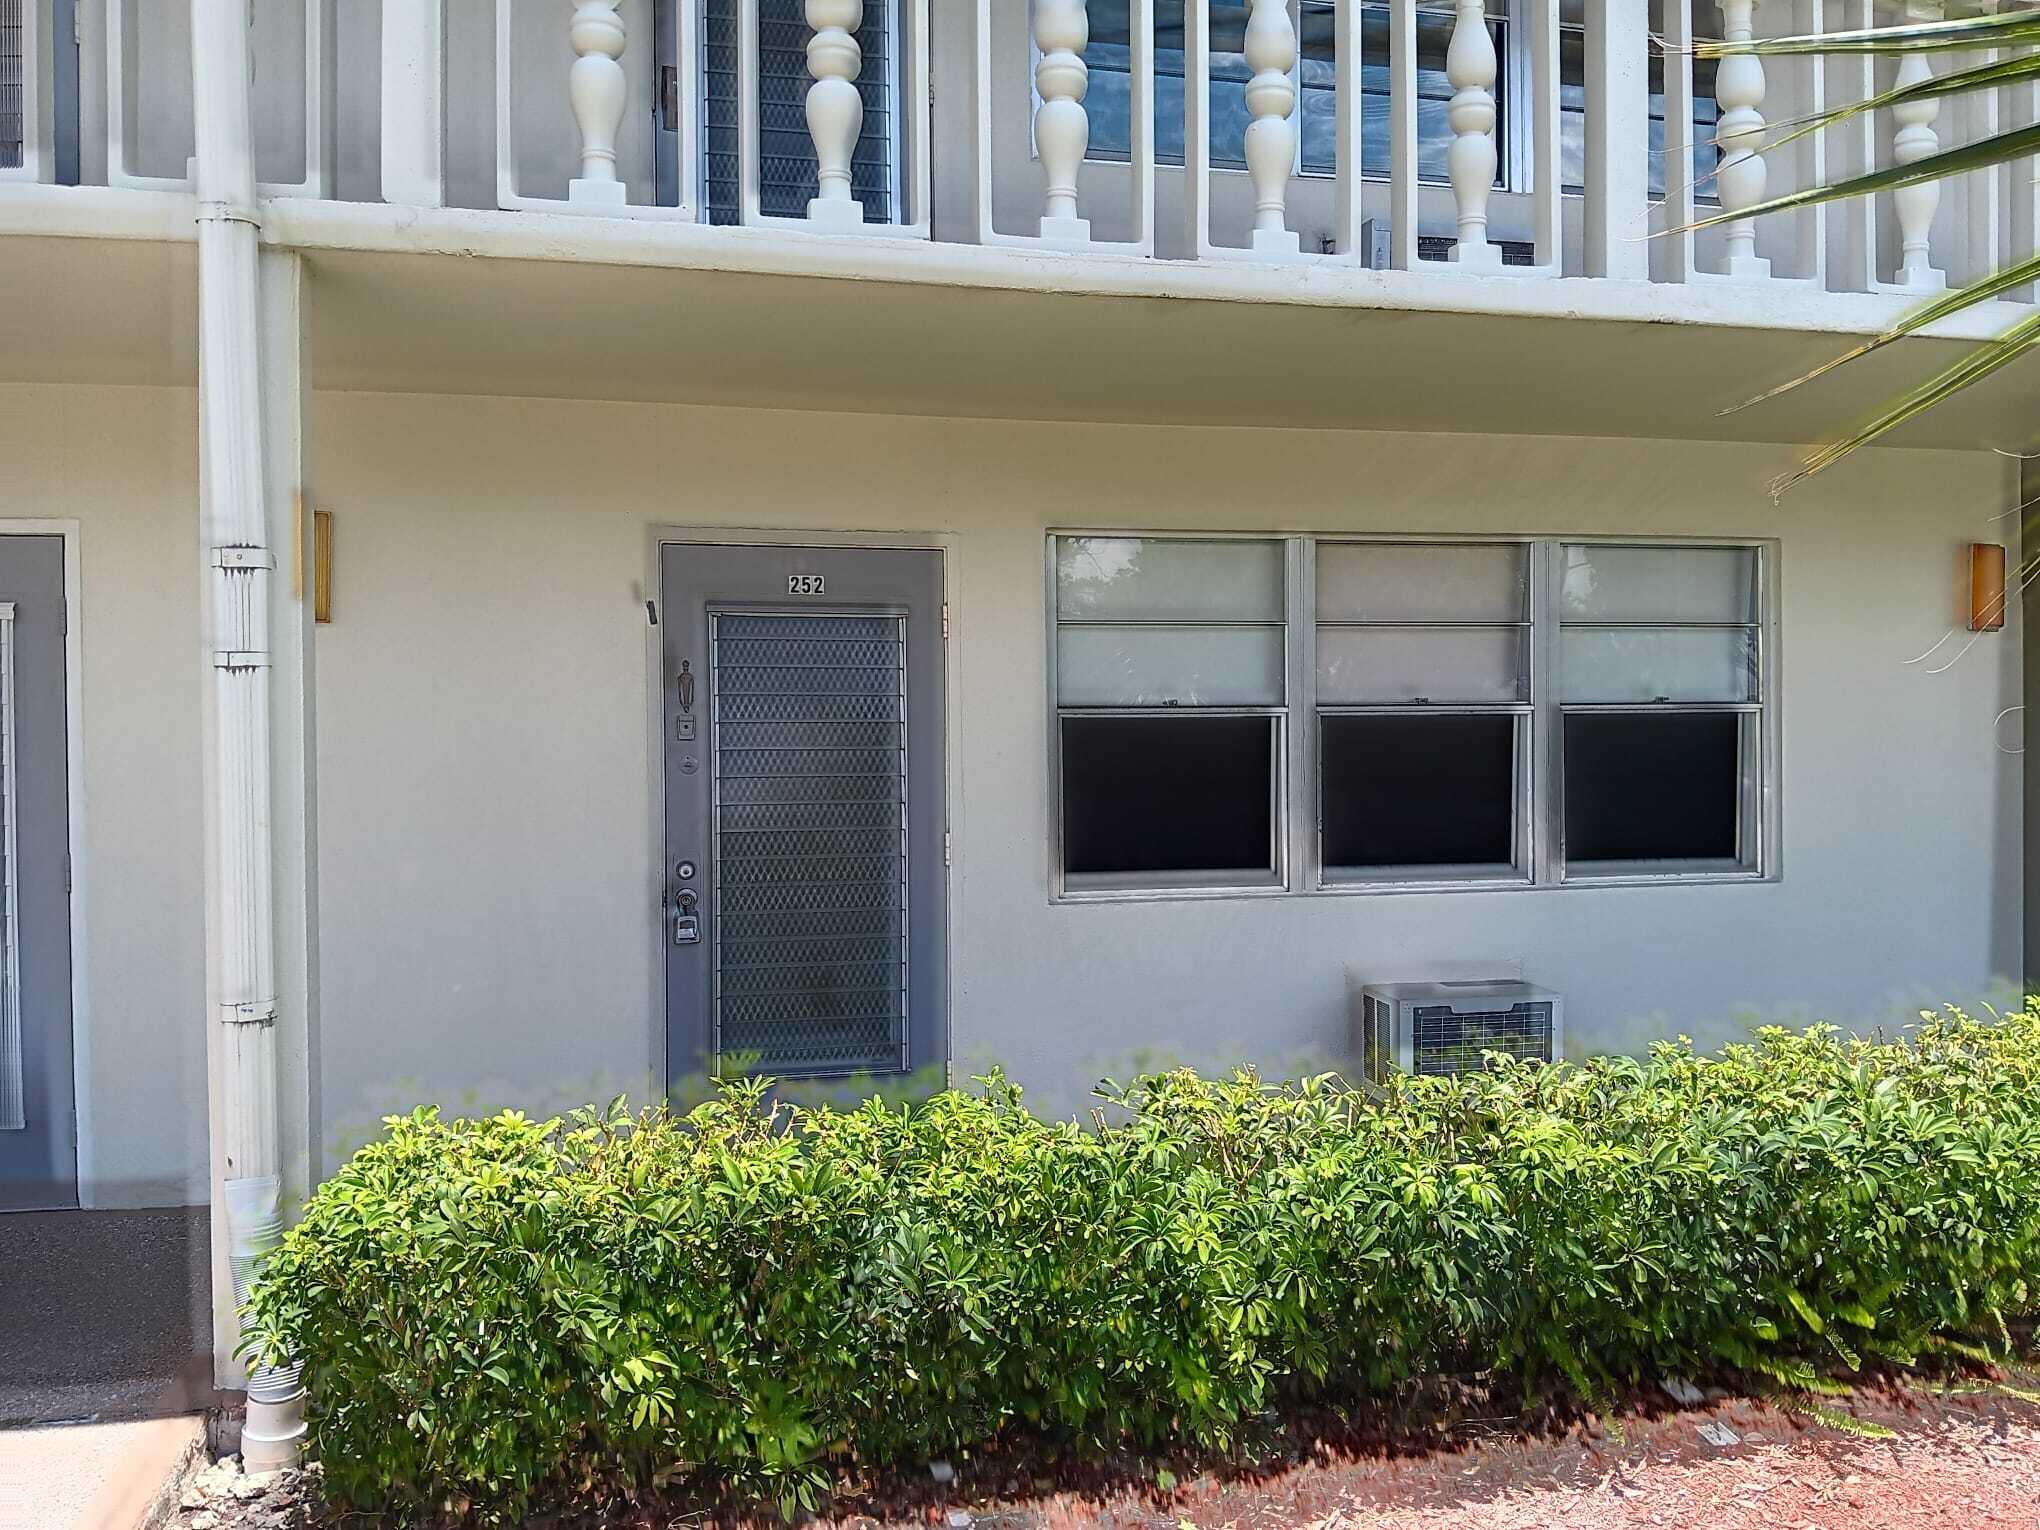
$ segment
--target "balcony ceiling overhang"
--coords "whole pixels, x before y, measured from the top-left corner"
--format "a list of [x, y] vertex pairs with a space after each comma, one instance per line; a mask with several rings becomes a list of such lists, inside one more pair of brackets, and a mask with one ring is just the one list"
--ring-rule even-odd
[[[1032, 420], [1797, 442], [1827, 437], [1963, 351], [1962, 340], [1915, 339], [1773, 404], [1725, 417], [1719, 410], [1837, 353], [1848, 332], [1785, 327], [1772, 305], [1788, 302], [1841, 314], [1896, 312], [1891, 300], [1711, 288], [1706, 322], [1678, 321], [1646, 304], [1692, 290], [1637, 293], [1633, 284], [1291, 269], [1179, 269], [1167, 262], [1059, 262], [1056, 257], [922, 247], [713, 229], [658, 232], [669, 248], [727, 252], [727, 261], [633, 259], [633, 243], [600, 259], [577, 258], [570, 236], [591, 220], [457, 213], [423, 239], [390, 222], [377, 242], [322, 225], [323, 207], [269, 205], [271, 233], [304, 250], [310, 262], [313, 381], [321, 389], [549, 397]], [[157, 238], [141, 225], [121, 238], [6, 235], [0, 242], [0, 379], [189, 384], [195, 377], [195, 257], [190, 240]], [[2040, 358], [2031, 358], [1907, 429], [1894, 444], [1971, 449], [2040, 444]], [[1538, 312], [1477, 311], [1456, 294], [1476, 282], [1535, 285]], [[461, 253], [460, 228], [515, 231], [510, 252]], [[1646, 302], [1642, 317], [1621, 317], [1607, 290]], [[1427, 289], [1462, 303], [1455, 312], [1420, 306]], [[1723, 322], [1745, 308], [1757, 323]]]

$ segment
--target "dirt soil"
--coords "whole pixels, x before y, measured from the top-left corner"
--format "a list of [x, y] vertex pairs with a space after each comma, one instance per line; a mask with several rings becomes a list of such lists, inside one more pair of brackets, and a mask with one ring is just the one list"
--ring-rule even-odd
[[[808, 1522], [841, 1530], [903, 1530], [909, 1526], [1018, 1530], [1109, 1527], [1113, 1530], [1431, 1530], [1611, 1530], [1615, 1527], [1702, 1527], [1706, 1530], [1951, 1530], [2040, 1529], [2040, 1377], [2017, 1373], [2002, 1381], [1968, 1379], [1937, 1386], [1885, 1386], [1835, 1400], [1824, 1414], [1732, 1397], [1682, 1409], [1648, 1397], [1623, 1412], [1614, 1431], [1591, 1419], [1529, 1438], [1506, 1420], [1457, 1424], [1458, 1443], [1407, 1453], [1340, 1449], [1321, 1441], [1259, 1473], [1185, 1475], [1179, 1483], [1129, 1471], [1079, 1490], [999, 1494], [968, 1464], [946, 1484], [947, 1468], [882, 1486], [883, 1510]], [[228, 1462], [209, 1469], [201, 1461], [188, 1481], [175, 1530], [236, 1530], [364, 1524], [320, 1513], [314, 1472], [253, 1491]], [[636, 1510], [572, 1524], [649, 1530], [710, 1523], [701, 1512]]]

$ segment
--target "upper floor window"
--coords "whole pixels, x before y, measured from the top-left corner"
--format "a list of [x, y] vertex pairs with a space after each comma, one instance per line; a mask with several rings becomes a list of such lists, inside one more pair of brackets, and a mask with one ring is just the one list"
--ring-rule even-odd
[[[1127, 0], [1088, 0], [1090, 157], [1122, 160], [1130, 154], [1130, 7]], [[1330, 176], [1336, 172], [1336, 53], [1334, 0], [1301, 0], [1299, 14], [1299, 173]], [[1485, 0], [1499, 59], [1497, 145], [1500, 161], [1497, 184], [1507, 190], [1530, 190], [1526, 93], [1533, 78], [1523, 0]], [[1416, 46], [1418, 174], [1427, 181], [1446, 182], [1451, 86], [1445, 70], [1456, 14], [1449, 0], [1418, 0]], [[1213, 165], [1242, 169], [1248, 69], [1243, 52], [1248, 6], [1239, 0], [1211, 0], [1211, 153]], [[1390, 173], [1390, 6], [1383, 0], [1361, 0], [1358, 17], [1362, 42], [1362, 174], [1383, 179]], [[1183, 163], [1184, 0], [1155, 0], [1155, 144], [1160, 163]], [[1585, 0], [1560, 0], [1560, 162], [1568, 190], [1585, 183]], [[1714, 68], [1712, 61], [1695, 61], [1695, 130], [1687, 135], [1702, 192], [1714, 166]], [[1651, 101], [1650, 183], [1653, 194], [1663, 195], [1666, 145], [1662, 60], [1654, 49], [1650, 61]], [[1650, 0], [1654, 28], [1662, 0]]]
[[1061, 892], [1485, 885], [1763, 875], [1773, 731], [1767, 675], [1765, 553], [1757, 546], [1525, 540], [1451, 541], [1064, 535], [1053, 538], [1054, 766]]

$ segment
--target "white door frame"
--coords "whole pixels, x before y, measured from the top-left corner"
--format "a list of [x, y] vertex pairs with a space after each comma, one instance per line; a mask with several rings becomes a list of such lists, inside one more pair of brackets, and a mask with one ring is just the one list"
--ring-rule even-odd
[[81, 523], [75, 518], [0, 518], [0, 536], [57, 536], [62, 540], [68, 820], [67, 847], [70, 862], [69, 913], [71, 952], [71, 1014], [77, 1191], [79, 1209], [93, 1209], [97, 1204], [97, 1175], [89, 1153], [94, 1139], [89, 1088], [91, 1028], [87, 1022], [87, 968], [85, 950], [86, 865], [84, 827]]

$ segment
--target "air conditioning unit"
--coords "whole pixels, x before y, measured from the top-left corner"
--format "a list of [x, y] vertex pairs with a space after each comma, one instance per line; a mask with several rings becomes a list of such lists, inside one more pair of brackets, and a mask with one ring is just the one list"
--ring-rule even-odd
[[1423, 1075], [1451, 1075], [1480, 1068], [1486, 1051], [1548, 1062], [1563, 1056], [1563, 999], [1554, 992], [1513, 980], [1369, 985], [1362, 990], [1356, 1051], [1365, 1079], [1379, 1084], [1392, 1071]]
[[[1388, 269], [1394, 264], [1390, 248], [1390, 225], [1383, 219], [1365, 219], [1362, 228], [1362, 246], [1367, 252], [1369, 267], [1379, 270]], [[1428, 262], [1447, 262], [1457, 241], [1455, 235], [1419, 232], [1418, 255], [1420, 260]], [[1502, 250], [1502, 265], [1512, 267], [1533, 267], [1536, 263], [1536, 250], [1533, 241], [1496, 239], [1492, 241]]]

